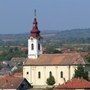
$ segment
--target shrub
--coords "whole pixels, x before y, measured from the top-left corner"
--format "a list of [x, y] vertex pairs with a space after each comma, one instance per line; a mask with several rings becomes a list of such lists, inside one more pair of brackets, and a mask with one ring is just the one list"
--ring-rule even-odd
[[54, 85], [55, 83], [55, 79], [51, 74], [49, 78], [47, 78], [47, 82], [45, 82], [49, 85]]
[[79, 65], [75, 71], [75, 76], [73, 77], [78, 78], [83, 78], [87, 80], [88, 80], [88, 72], [84, 70], [84, 68], [81, 64], [80, 67]]

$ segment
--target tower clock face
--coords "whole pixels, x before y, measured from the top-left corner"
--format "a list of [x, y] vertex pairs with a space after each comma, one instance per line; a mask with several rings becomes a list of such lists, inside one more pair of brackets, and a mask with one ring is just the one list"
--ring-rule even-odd
[[33, 37], [29, 38], [33, 41]]

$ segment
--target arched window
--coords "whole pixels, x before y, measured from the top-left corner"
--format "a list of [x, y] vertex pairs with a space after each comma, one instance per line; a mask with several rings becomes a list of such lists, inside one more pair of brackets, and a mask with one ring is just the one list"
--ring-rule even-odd
[[41, 72], [38, 72], [38, 78], [41, 78]]
[[49, 75], [50, 76], [52, 76], [52, 72], [50, 70]]
[[63, 78], [63, 71], [60, 72], [60, 77]]
[[31, 44], [31, 50], [34, 50], [34, 44]]
[[38, 44], [38, 50], [40, 50], [40, 44]]
[[29, 72], [26, 73], [29, 74]]

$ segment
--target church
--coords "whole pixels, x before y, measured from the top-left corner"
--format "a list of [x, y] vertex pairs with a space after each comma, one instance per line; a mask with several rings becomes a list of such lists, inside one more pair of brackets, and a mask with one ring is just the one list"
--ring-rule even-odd
[[71, 53], [53, 54], [44, 54], [43, 51], [42, 44], [41, 42], [42, 38], [40, 34], [40, 32], [38, 28], [38, 24], [37, 20], [36, 15], [35, 15], [33, 23], [33, 27], [30, 33], [28, 40], [28, 56], [26, 60], [23, 65], [23, 77], [27, 79], [27, 80], [32, 86], [36, 86], [36, 87], [40, 86], [45, 87], [47, 86], [46, 79], [47, 81], [47, 77], [48, 79], [50, 75], [53, 75], [55, 79], [55, 85], [57, 85], [65, 83], [67, 81], [72, 79], [74, 75], [74, 72], [77, 66], [80, 64], [84, 65], [85, 64], [84, 60], [79, 53], [75, 52]]

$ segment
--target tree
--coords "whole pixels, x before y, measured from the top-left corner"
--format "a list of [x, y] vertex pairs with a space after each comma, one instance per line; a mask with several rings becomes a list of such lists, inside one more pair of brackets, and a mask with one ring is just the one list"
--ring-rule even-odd
[[90, 64], [90, 56], [87, 56], [86, 59]]
[[55, 83], [55, 79], [51, 74], [49, 78], [47, 78], [47, 82], [45, 82], [49, 85], [54, 85]]
[[0, 63], [0, 71], [2, 69], [2, 65]]
[[75, 76], [73, 77], [78, 78], [83, 78], [87, 80], [88, 80], [88, 72], [84, 70], [84, 68], [81, 64], [80, 67], [79, 65], [75, 71]]

